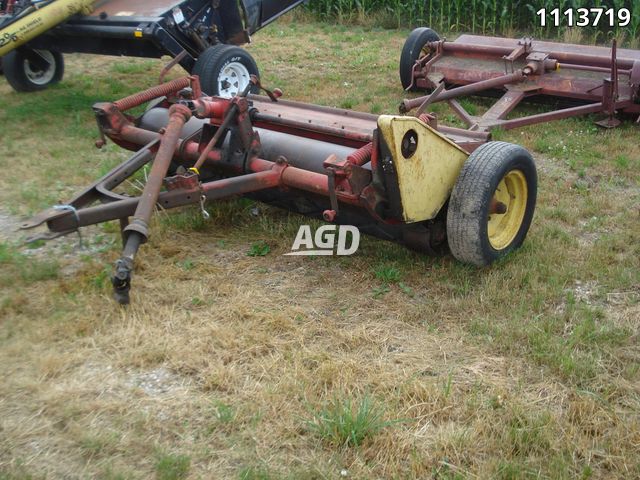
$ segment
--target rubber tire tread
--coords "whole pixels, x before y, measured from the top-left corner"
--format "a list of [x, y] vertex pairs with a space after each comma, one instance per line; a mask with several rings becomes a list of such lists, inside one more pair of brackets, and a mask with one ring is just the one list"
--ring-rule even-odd
[[413, 66], [418, 58], [422, 49], [426, 43], [440, 40], [439, 35], [432, 29], [425, 27], [420, 27], [413, 30], [407, 38], [405, 42], [400, 56], [399, 69], [400, 78], [403, 89], [407, 89], [411, 84], [412, 79], [411, 76]]
[[[227, 58], [235, 56], [239, 56], [250, 74], [253, 74], [259, 77], [259, 69], [253, 57], [245, 50], [237, 46], [221, 44], [210, 47], [204, 50], [197, 60], [191, 73], [199, 76], [201, 85], [202, 91], [208, 95], [215, 96], [219, 95], [217, 78], [225, 63]], [[250, 93], [259, 93], [259, 89], [253, 86]], [[214, 86], [209, 88], [212, 84]]]
[[24, 63], [25, 57], [20, 50], [14, 50], [6, 54], [2, 59], [2, 65], [4, 72], [7, 81], [14, 90], [18, 92], [32, 92], [44, 90], [50, 86], [59, 82], [63, 78], [64, 72], [64, 59], [62, 53], [55, 51], [49, 51], [53, 54], [56, 70], [54, 76], [51, 81], [43, 85], [36, 84], [29, 80], [24, 70]]
[[[537, 174], [535, 164], [529, 152], [520, 146], [504, 142], [489, 142], [476, 149], [469, 157], [463, 166], [451, 194], [447, 214], [447, 236], [450, 249], [455, 258], [460, 261], [478, 266], [486, 266], [503, 257], [521, 246], [527, 234], [533, 218], [537, 194]], [[527, 204], [521, 225], [514, 239], [506, 248], [499, 250], [494, 249], [489, 242], [487, 221], [491, 199], [499, 183], [508, 172], [517, 168], [523, 172], [528, 190]]]

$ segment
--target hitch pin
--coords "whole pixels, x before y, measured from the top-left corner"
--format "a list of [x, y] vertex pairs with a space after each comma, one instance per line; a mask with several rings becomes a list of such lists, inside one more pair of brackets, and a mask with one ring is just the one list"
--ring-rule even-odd
[[69, 211], [73, 213], [77, 224], [76, 230], [78, 237], [79, 249], [82, 250], [84, 249], [83, 239], [82, 234], [80, 230], [80, 220], [79, 216], [78, 211], [73, 205], [67, 204], [63, 204], [61, 205], [54, 205], [53, 208], [54, 210], [63, 211]]
[[200, 206], [202, 215], [205, 220], [209, 220], [211, 216], [210, 216], [209, 212], [205, 209], [206, 196], [203, 194], [201, 194], [200, 199]]

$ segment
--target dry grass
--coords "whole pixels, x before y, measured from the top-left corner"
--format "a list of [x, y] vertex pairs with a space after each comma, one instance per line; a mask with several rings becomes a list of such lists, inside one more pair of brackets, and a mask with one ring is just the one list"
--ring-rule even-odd
[[[192, 210], [162, 216], [155, 226], [151, 242], [141, 250], [131, 307], [120, 308], [111, 301], [107, 276], [118, 245], [80, 254], [72, 252], [74, 237], [61, 245], [60, 272], [22, 277], [20, 271], [38, 272], [50, 249], [31, 255], [5, 241], [0, 257], [0, 478], [333, 478], [443, 478], [632, 478], [640, 476], [640, 352], [638, 342], [640, 247], [638, 130], [628, 126], [611, 132], [592, 131], [590, 120], [571, 120], [499, 135], [533, 149], [540, 168], [540, 203], [534, 226], [523, 250], [488, 271], [467, 268], [448, 258], [431, 260], [378, 240], [365, 239], [359, 253], [351, 258], [284, 258], [302, 218], [264, 207], [255, 218], [246, 202], [236, 201], [210, 207], [216, 222], [202, 224]], [[16, 95], [2, 83], [0, 166], [10, 174], [0, 178], [0, 196], [5, 212], [26, 214], [63, 199], [126, 155], [112, 146], [98, 153], [92, 149], [91, 101], [112, 99], [153, 83], [160, 63], [119, 59], [110, 67], [104, 58], [70, 56], [67, 78], [62, 86], [42, 95]], [[290, 98], [377, 112], [393, 112], [402, 97], [395, 66], [406, 32], [280, 22], [257, 35], [250, 49], [263, 69], [266, 85], [280, 86]], [[360, 402], [366, 397], [383, 407], [383, 421], [395, 421], [355, 447], [334, 444], [308, 428], [308, 422], [333, 400]], [[381, 296], [373, 294], [382, 282], [379, 271], [395, 268], [400, 278]], [[271, 247], [267, 256], [247, 256], [252, 244], [263, 241]], [[108, 240], [117, 238], [112, 225], [97, 230]]]

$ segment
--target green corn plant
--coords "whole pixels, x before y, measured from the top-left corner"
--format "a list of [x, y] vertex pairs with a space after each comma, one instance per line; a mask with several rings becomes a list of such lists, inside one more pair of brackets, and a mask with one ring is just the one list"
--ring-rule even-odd
[[[575, 9], [586, 7], [583, 0], [473, 0], [469, 3], [462, 0], [421, 0], [417, 1], [401, 0], [312, 0], [304, 7], [319, 19], [329, 21], [349, 22], [357, 18], [362, 19], [372, 16], [379, 12], [383, 12], [392, 19], [396, 27], [409, 26], [428, 26], [444, 33], [451, 31], [470, 31], [476, 33], [496, 35], [517, 32], [534, 36], [540, 38], [557, 37], [561, 38], [565, 35], [567, 27], [563, 12], [570, 8]], [[589, 6], [618, 9], [627, 8], [632, 12], [630, 24], [625, 27], [615, 26], [609, 27], [607, 22], [602, 19], [599, 26], [583, 27], [581, 31], [594, 41], [613, 37], [622, 38], [636, 44], [640, 41], [640, 0], [594, 0]], [[559, 27], [541, 27], [537, 13], [543, 7], [549, 12], [556, 8], [560, 10], [562, 21]]]

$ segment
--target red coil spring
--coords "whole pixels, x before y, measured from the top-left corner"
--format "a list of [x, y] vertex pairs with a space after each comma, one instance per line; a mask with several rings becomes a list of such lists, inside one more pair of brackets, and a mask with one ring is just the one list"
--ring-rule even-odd
[[143, 104], [158, 97], [165, 96], [190, 86], [190, 81], [189, 77], [183, 77], [151, 88], [147, 90], [134, 94], [114, 102], [116, 108], [121, 111], [125, 111]]
[[353, 164], [361, 166], [370, 161], [373, 149], [373, 143], [368, 143], [362, 147], [352, 153], [347, 157], [347, 161]]
[[417, 118], [428, 125], [430, 125], [430, 122], [434, 120], [434, 116], [432, 115], [423, 113]]

